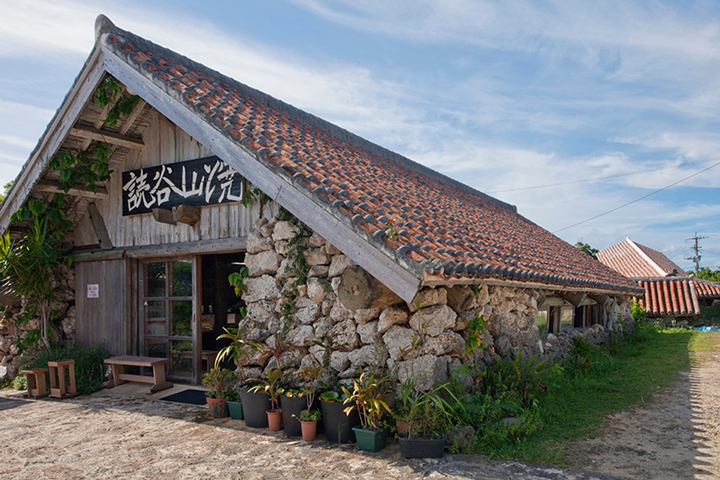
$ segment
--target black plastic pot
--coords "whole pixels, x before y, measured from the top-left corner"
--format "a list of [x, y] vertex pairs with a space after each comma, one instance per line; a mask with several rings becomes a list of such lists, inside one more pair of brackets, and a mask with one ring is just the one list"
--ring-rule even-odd
[[243, 387], [240, 392], [243, 408], [243, 414], [245, 418], [245, 425], [252, 428], [268, 428], [268, 421], [266, 411], [271, 409], [271, 403], [269, 397], [266, 393], [250, 393], [247, 388]]
[[357, 410], [353, 409], [348, 416], [343, 410], [348, 406], [340, 402], [328, 402], [320, 400], [321, 408], [326, 438], [330, 443], [348, 443], [355, 440], [355, 435], [352, 428], [361, 424]]
[[399, 437], [399, 443], [401, 455], [405, 458], [440, 458], [443, 456], [446, 439], [446, 436], [440, 439], [406, 439], [402, 437]]
[[300, 412], [308, 407], [306, 398], [294, 396], [290, 397], [284, 395], [280, 397], [283, 418], [284, 430], [287, 436], [295, 437], [302, 435], [301, 425], [299, 420]]

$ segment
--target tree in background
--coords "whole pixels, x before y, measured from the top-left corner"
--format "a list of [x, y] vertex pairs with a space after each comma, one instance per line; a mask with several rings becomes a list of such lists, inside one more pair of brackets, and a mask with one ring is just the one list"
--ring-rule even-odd
[[0, 202], [2, 202], [5, 198], [9, 192], [11, 188], [14, 183], [14, 180], [11, 181], [4, 185], [4, 191], [0, 196]]
[[700, 269], [698, 273], [693, 275], [701, 279], [717, 282], [720, 282], [720, 269], [716, 270], [712, 270], [709, 268], [705, 267]]
[[597, 254], [599, 250], [592, 247], [588, 244], [580, 241], [573, 246], [581, 251], [585, 253], [595, 259], [597, 259]]

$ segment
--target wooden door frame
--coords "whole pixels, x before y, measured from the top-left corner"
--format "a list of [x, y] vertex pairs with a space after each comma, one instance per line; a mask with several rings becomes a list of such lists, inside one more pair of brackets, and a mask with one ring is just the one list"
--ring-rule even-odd
[[[184, 380], [188, 380], [194, 384], [200, 383], [201, 378], [200, 371], [201, 367], [202, 343], [200, 323], [202, 302], [201, 279], [201, 255], [185, 255], [170, 257], [150, 257], [138, 259], [136, 267], [137, 277], [137, 289], [134, 296], [137, 300], [137, 334], [139, 355], [145, 355], [145, 299], [146, 264], [156, 262], [169, 262], [185, 260], [190, 260], [192, 267], [192, 277], [193, 281], [192, 294], [193, 311], [191, 320], [192, 330], [191, 336], [193, 343], [192, 368], [192, 374], [190, 378], [180, 377]], [[169, 375], [169, 363], [166, 368]]]

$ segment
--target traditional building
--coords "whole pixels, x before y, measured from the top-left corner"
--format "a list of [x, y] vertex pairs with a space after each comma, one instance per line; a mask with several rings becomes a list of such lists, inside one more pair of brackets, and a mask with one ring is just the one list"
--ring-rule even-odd
[[[170, 357], [169, 378], [196, 382], [219, 347], [216, 338], [222, 327], [241, 326], [250, 338], [270, 343], [280, 333], [301, 348], [282, 357], [282, 368], [290, 369], [323, 355], [316, 341], [341, 343], [347, 351], [333, 353], [331, 365], [341, 377], [350, 377], [359, 365], [382, 362], [403, 376], [421, 373], [424, 385], [444, 376], [461, 361], [491, 358], [491, 353], [544, 352], [534, 314], [548, 309], [549, 331], [558, 331], [561, 308], [580, 308], [592, 313], [586, 323], [613, 329], [616, 317], [630, 318], [627, 299], [643, 291], [635, 284], [518, 214], [516, 208], [126, 31], [101, 16], [97, 19], [95, 48], [0, 208], [0, 229], [21, 236], [23, 225], [11, 225], [10, 216], [31, 198], [48, 199], [63, 190], [58, 172], [48, 167], [49, 160], [66, 152], [88, 151], [101, 142], [112, 147], [109, 180], [93, 186], [77, 183], [65, 194], [64, 208], [74, 227], [66, 238], [75, 258], [74, 269], [68, 269], [61, 315], [64, 333], [88, 345], [104, 343], [113, 353]], [[105, 121], [114, 104], [98, 108], [95, 98], [114, 84], [120, 87], [128, 106], [115, 123]], [[469, 322], [480, 314], [488, 322], [483, 337], [485, 351], [465, 352]], [[226, 278], [244, 265], [248, 268], [247, 291], [238, 300]]]
[[597, 257], [601, 262], [638, 283], [645, 291], [645, 296], [637, 300], [647, 311], [648, 316], [655, 318], [662, 318], [669, 321], [693, 319], [700, 314], [700, 306], [707, 305], [720, 298], [720, 284], [692, 277], [662, 253], [639, 244], [628, 238], [624, 241], [599, 252]]

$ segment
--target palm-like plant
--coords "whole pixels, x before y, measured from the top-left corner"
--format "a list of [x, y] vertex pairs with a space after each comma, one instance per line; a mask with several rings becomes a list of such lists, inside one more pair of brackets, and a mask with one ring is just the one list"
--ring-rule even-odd
[[239, 328], [232, 328], [230, 329], [223, 327], [225, 333], [218, 336], [217, 340], [226, 339], [232, 341], [229, 345], [220, 350], [216, 358], [215, 367], [217, 368], [222, 360], [232, 360], [237, 367], [239, 375], [239, 380], [242, 385], [245, 379], [243, 367], [248, 363], [252, 350], [257, 351], [261, 348], [256, 341], [245, 340], [243, 330]]
[[279, 368], [273, 368], [268, 371], [268, 376], [267, 380], [259, 379], [254, 379], [261, 383], [249, 389], [250, 392], [255, 393], [263, 392], [268, 394], [269, 397], [272, 404], [272, 410], [278, 410], [278, 402], [281, 391], [279, 387], [279, 382], [282, 377], [283, 373]]
[[384, 411], [391, 413], [390, 409], [382, 397], [386, 393], [385, 384], [389, 379], [389, 377], [385, 377], [377, 379], [372, 375], [367, 372], [362, 372], [359, 378], [354, 381], [354, 386], [352, 394], [344, 387], [341, 388], [347, 397], [344, 403], [350, 405], [344, 409], [345, 413], [349, 413], [353, 408], [357, 408], [363, 429], [373, 431], [381, 429], [381, 418]]

